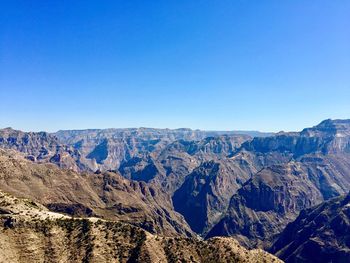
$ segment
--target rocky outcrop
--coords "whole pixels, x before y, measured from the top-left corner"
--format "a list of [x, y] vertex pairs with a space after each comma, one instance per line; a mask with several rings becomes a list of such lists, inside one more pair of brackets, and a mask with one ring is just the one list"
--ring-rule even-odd
[[[143, 181], [152, 185], [154, 189], [160, 189], [169, 194], [164, 194], [163, 198], [167, 203], [167, 212], [172, 210], [171, 198], [172, 193], [180, 187], [188, 174], [203, 161], [220, 158], [230, 154], [240, 146], [242, 142], [250, 138], [249, 136], [237, 135], [211, 137], [198, 141], [190, 141], [180, 140], [170, 143], [170, 139], [177, 139], [180, 137], [165, 137], [166, 142], [161, 142], [163, 149], [157, 152], [155, 148], [149, 149], [149, 142], [153, 145], [160, 143], [161, 138], [156, 139], [153, 130], [147, 134], [145, 129], [145, 134], [141, 133], [141, 138], [135, 137], [132, 141], [142, 140], [143, 135], [148, 142], [140, 145], [147, 146], [145, 149], [138, 148], [134, 154], [128, 154], [129, 160], [122, 163], [119, 169], [124, 177], [142, 182]], [[103, 166], [110, 153], [110, 147], [116, 139], [130, 139], [127, 134], [122, 133], [121, 137], [116, 138], [111, 135], [100, 134], [95, 131], [81, 132], [90, 140], [92, 134], [92, 139], [96, 145], [94, 149], [82, 160], [93, 159], [94, 164]], [[231, 184], [216, 183], [217, 193], [213, 194], [217, 200], [223, 200], [222, 204], [218, 204], [217, 208], [211, 209], [215, 212], [209, 212], [208, 218], [215, 213], [217, 219], [221, 212], [219, 209], [227, 204], [229, 199], [228, 194], [232, 195], [233, 189], [230, 180], [225, 180]], [[80, 214], [84, 211], [89, 211], [89, 215], [96, 212], [90, 210], [92, 205], [88, 204], [80, 207], [81, 204], [67, 204], [60, 200], [56, 200], [48, 205], [53, 209], [57, 209], [57, 211], [68, 211]], [[80, 140], [69, 147], [75, 147], [77, 152], [84, 152], [84, 142]], [[122, 146], [117, 148], [119, 150], [127, 145], [137, 145], [134, 143], [127, 143]], [[57, 139], [53, 135], [48, 135], [57, 143]], [[188, 130], [180, 130], [185, 133], [185, 137]], [[218, 197], [222, 193], [226, 193], [223, 197]], [[211, 219], [204, 218], [205, 222]], [[127, 207], [122, 209], [128, 211]], [[99, 173], [96, 177], [102, 176]], [[222, 179], [217, 179], [217, 183]], [[193, 138], [192, 134], [189, 138]], [[67, 142], [72, 144], [72, 141]]]
[[250, 138], [246, 136], [221, 136], [217, 137], [209, 137], [199, 141], [187, 141], [179, 140], [168, 145], [161, 151], [157, 154], [150, 154], [143, 157], [135, 157], [128, 161], [122, 164], [119, 170], [123, 176], [136, 180], [148, 182], [155, 186], [163, 189], [173, 197], [173, 202], [175, 209], [180, 213], [185, 216], [186, 220], [194, 231], [202, 235], [206, 233], [214, 223], [218, 221], [226, 209], [231, 197], [239, 187], [243, 183], [255, 172], [254, 166], [248, 165], [244, 162], [227, 159], [227, 156], [233, 153], [245, 140]]
[[215, 158], [227, 156], [233, 153], [236, 149], [240, 147], [242, 143], [251, 139], [251, 137], [246, 135], [221, 135], [223, 136], [212, 137], [208, 137], [201, 140], [197, 142], [195, 141], [190, 144], [186, 146], [186, 152], [191, 155], [195, 155], [199, 157], [207, 158], [209, 157]]
[[350, 261], [350, 194], [345, 196], [334, 198], [315, 207], [302, 211], [295, 221], [291, 223], [287, 226], [273, 245], [270, 250], [286, 262], [314, 262], [316, 263], [331, 262], [337, 263]]
[[279, 259], [261, 250], [248, 250], [239, 245], [236, 241], [230, 238], [216, 238], [206, 241], [195, 239], [176, 238], [157, 236], [151, 234], [139, 228], [124, 223], [103, 220], [96, 218], [73, 218], [56, 213], [50, 212], [41, 205], [26, 199], [19, 199], [0, 192], [0, 262], [15, 262], [19, 263], [44, 262], [141, 262], [147, 263], [158, 262], [263, 262], [281, 262]]
[[[202, 235], [213, 236], [217, 235], [234, 236], [247, 246], [268, 246], [287, 223], [294, 219], [301, 210], [343, 193], [350, 189], [348, 174], [349, 168], [348, 154], [349, 142], [349, 120], [327, 120], [316, 126], [293, 133], [281, 133], [268, 137], [257, 137], [252, 140], [248, 137], [228, 135], [209, 137], [196, 141], [176, 137], [172, 143], [170, 137], [162, 138], [157, 137], [152, 148], [135, 151], [128, 160], [121, 162], [120, 171], [123, 176], [148, 183], [156, 188], [161, 188], [171, 196], [176, 210], [184, 215], [193, 230]], [[236, 191], [246, 182], [241, 189]]]

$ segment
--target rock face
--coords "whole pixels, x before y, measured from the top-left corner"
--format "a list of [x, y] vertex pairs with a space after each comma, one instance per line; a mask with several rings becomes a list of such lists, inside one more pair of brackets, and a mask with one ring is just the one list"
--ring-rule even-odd
[[350, 190], [350, 168], [349, 141], [350, 121], [346, 120], [328, 120], [312, 128], [306, 129], [299, 133], [281, 133], [271, 137], [263, 138], [255, 138], [242, 144], [241, 148], [230, 157], [236, 159], [244, 153], [253, 165], [261, 163], [262, 170], [253, 175], [232, 197], [226, 213], [218, 223], [212, 228], [207, 237], [217, 236], [215, 235], [233, 236], [248, 247], [269, 246], [284, 227], [288, 223], [295, 219], [301, 210], [320, 203], [331, 198], [345, 193]]
[[246, 136], [240, 136], [226, 135], [228, 136], [209, 137], [199, 141], [187, 141], [179, 140], [168, 145], [157, 154], [151, 154], [141, 157], [134, 157], [129, 161], [122, 164], [119, 170], [123, 176], [137, 180], [142, 180], [162, 189], [173, 197], [173, 203], [176, 211], [184, 215], [193, 230], [202, 235], [215, 223], [220, 219], [222, 212], [226, 210], [230, 198], [243, 182], [244, 183], [255, 171], [252, 165], [248, 167], [244, 162], [231, 160], [226, 157], [233, 153], [242, 143], [251, 138]]
[[278, 152], [280, 153], [285, 152], [290, 154], [295, 158], [308, 154], [317, 153], [321, 153], [325, 154], [332, 153], [350, 153], [350, 120], [325, 120], [318, 125], [311, 128], [307, 128], [300, 132], [290, 133], [284, 133], [282, 132], [274, 136], [262, 138], [255, 138], [251, 141], [247, 142], [242, 145], [242, 148], [247, 150], [261, 153]]
[[9, 128], [0, 130], [0, 148], [7, 149], [12, 149], [24, 153], [27, 159], [32, 161], [41, 163], [46, 162], [50, 162], [55, 164], [62, 168], [76, 170], [74, 171], [83, 170], [88, 170], [90, 166], [94, 166], [94, 162], [83, 158], [78, 150], [74, 148], [63, 144], [58, 141], [57, 137], [45, 132], [40, 132], [36, 133], [32, 132], [27, 133]]
[[230, 238], [216, 238], [206, 241], [195, 239], [176, 238], [155, 236], [139, 228], [123, 223], [103, 220], [96, 218], [75, 219], [61, 214], [50, 212], [41, 205], [27, 199], [19, 199], [0, 192], [0, 243], [1, 251], [7, 253], [0, 253], [0, 262], [15, 262], [20, 263], [43, 262], [147, 262], [254, 262], [281, 262], [279, 259], [261, 250], [247, 250], [239, 245], [236, 241]]
[[295, 221], [291, 223], [287, 226], [273, 245], [270, 250], [286, 262], [332, 262], [336, 263], [341, 262], [350, 262], [350, 193], [348, 195], [332, 199], [315, 207], [302, 211]]
[[251, 176], [251, 171], [247, 170], [237, 165], [236, 163], [229, 160], [219, 161], [208, 161], [204, 162], [186, 177], [185, 181], [179, 189], [173, 194], [173, 202], [175, 210], [182, 214], [193, 230], [204, 235], [221, 217], [224, 211], [226, 211], [228, 204], [233, 193], [238, 190], [241, 185]]
[[[36, 201], [41, 201], [50, 209], [80, 216], [96, 216], [132, 223], [154, 233], [193, 236], [195, 232], [203, 237], [232, 236], [247, 247], [270, 247], [287, 224], [293, 221], [301, 211], [337, 196], [345, 194], [350, 190], [350, 120], [326, 120], [317, 125], [299, 132], [283, 132], [267, 137], [250, 137], [246, 135], [226, 134], [219, 132], [205, 132], [186, 129], [172, 130], [146, 129], [118, 129], [71, 131], [61, 131], [55, 134], [37, 133], [26, 134], [8, 129], [2, 130], [0, 148], [14, 149], [23, 153], [28, 160], [19, 157], [15, 154], [3, 154], [0, 170], [0, 188], [13, 194], [32, 198]], [[72, 170], [61, 170], [47, 162]], [[47, 153], [43, 155], [39, 149], [44, 149]]]
[[293, 219], [301, 209], [312, 206], [322, 200], [322, 196], [317, 188], [307, 179], [307, 174], [296, 164], [290, 163], [287, 165], [277, 165], [266, 168], [256, 174], [239, 189], [236, 194], [232, 197], [226, 214], [217, 225], [212, 228], [207, 237], [222, 235], [234, 236], [242, 243], [249, 247], [253, 247], [265, 245], [279, 233], [289, 221]]
[[161, 150], [157, 152], [153, 152], [140, 156], [134, 157], [127, 162], [123, 163], [119, 169], [122, 174], [128, 178], [138, 178], [138, 180], [151, 181], [151, 180], [156, 181], [172, 192], [176, 190], [184, 181], [184, 177], [191, 173], [194, 168], [199, 166], [203, 162], [215, 159], [216, 160], [227, 156], [233, 153], [244, 141], [251, 139], [249, 136], [241, 135], [224, 135], [226, 136], [213, 137], [209, 137], [199, 141], [190, 141], [178, 140], [167, 145]]
[[[188, 129], [172, 130], [142, 129], [125, 129], [119, 130], [112, 129], [108, 130], [60, 131], [55, 136], [47, 134], [51, 141], [50, 145], [56, 145], [61, 143], [61, 149], [66, 143], [70, 145], [65, 147], [74, 149], [79, 157], [77, 162], [80, 166], [85, 165], [83, 170], [93, 170], [96, 166], [104, 170], [108, 168], [118, 168], [123, 176], [130, 179], [148, 183], [155, 189], [161, 189], [168, 194], [163, 197], [167, 200], [168, 211], [172, 210], [171, 197], [176, 190], [181, 186], [188, 175], [203, 162], [223, 158], [231, 154], [245, 141], [251, 139], [248, 135], [222, 135], [204, 138], [205, 136], [220, 134], [220, 132], [213, 132], [193, 131]], [[209, 201], [203, 209], [208, 210], [206, 217], [202, 219], [204, 226], [201, 232], [206, 231], [220, 216], [223, 210], [225, 210], [233, 190], [237, 189], [237, 185], [248, 179], [250, 175], [236, 175], [230, 176], [226, 174], [232, 171], [223, 161], [220, 165], [225, 168], [220, 170], [220, 174], [214, 182], [215, 191], [211, 195], [214, 199]], [[50, 204], [50, 208], [59, 211], [63, 209], [84, 211], [85, 208], [77, 206], [73, 209], [65, 204]], [[34, 153], [39, 144], [23, 152], [27, 153]], [[214, 209], [209, 207], [217, 201], [219, 202]], [[33, 133], [32, 136], [40, 137], [40, 134]], [[23, 148], [15, 147], [16, 150], [23, 151]], [[202, 197], [207, 196], [203, 191]], [[16, 133], [11, 136], [16, 138]], [[56, 136], [60, 138], [58, 141]]]
[[132, 223], [154, 233], [169, 235], [179, 235], [191, 236], [192, 232], [181, 215], [173, 211], [170, 197], [162, 191], [156, 188], [146, 185], [146, 183], [127, 180], [118, 174], [111, 172], [106, 172], [97, 174], [85, 173], [80, 174], [70, 170], [63, 170], [52, 164], [37, 164], [25, 159], [17, 152], [6, 150], [0, 150], [0, 189], [19, 197], [31, 198], [35, 201], [38, 201], [56, 211], [68, 213], [77, 216], [98, 216], [102, 218]]
[[[25, 153], [28, 159], [38, 162], [49, 162], [54, 163], [63, 168], [76, 170], [74, 171], [118, 170], [121, 164], [129, 161], [134, 157], [139, 158], [151, 154], [158, 155], [165, 147], [174, 142], [180, 140], [187, 142], [191, 142], [186, 146], [193, 147], [185, 150], [188, 152], [199, 152], [216, 154], [217, 153], [232, 152], [233, 149], [251, 136], [245, 135], [240, 135], [233, 131], [222, 132], [218, 131], [205, 131], [186, 129], [154, 129], [150, 128], [124, 129], [84, 130], [61, 131], [51, 134], [44, 132], [24, 132], [8, 128], [0, 130], [0, 148], [13, 149]], [[218, 136], [222, 138], [217, 140], [216, 137], [211, 137], [211, 139], [203, 140], [210, 136]], [[259, 133], [253, 132], [263, 137], [264, 133]], [[229, 134], [230, 136], [225, 136], [221, 134]], [[198, 144], [195, 142], [205, 140]]]
[[[233, 135], [237, 132], [204, 131], [187, 129], [175, 129], [177, 130], [165, 129], [140, 128], [136, 129], [115, 129], [93, 130], [60, 131], [55, 134], [63, 144], [72, 146], [80, 152], [85, 157], [90, 160], [95, 160], [101, 170], [119, 169], [120, 165], [130, 160], [134, 157], [138, 158], [151, 153], [157, 155], [169, 144], [180, 140], [188, 142], [200, 141], [210, 136], [218, 136], [222, 134], [231, 134], [233, 139], [234, 137], [238, 144], [244, 138], [250, 138], [246, 135]], [[201, 145], [203, 149], [190, 149], [193, 151], [205, 150], [205, 146]], [[216, 151], [224, 151], [218, 144]]]

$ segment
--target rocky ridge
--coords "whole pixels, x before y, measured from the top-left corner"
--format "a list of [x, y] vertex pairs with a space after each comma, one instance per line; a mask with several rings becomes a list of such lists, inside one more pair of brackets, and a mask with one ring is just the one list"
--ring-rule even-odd
[[241, 246], [234, 240], [230, 238], [216, 238], [206, 241], [196, 239], [163, 237], [153, 235], [139, 228], [123, 223], [103, 220], [96, 218], [73, 218], [56, 213], [50, 212], [41, 205], [27, 199], [19, 199], [0, 191], [0, 246], [5, 253], [0, 253], [0, 262], [94, 262], [207, 262], [281, 262], [279, 259], [261, 250], [247, 250]]
[[280, 235], [278, 239], [269, 250], [287, 262], [313, 262], [317, 263], [326, 262], [350, 262], [350, 194], [341, 197], [337, 197], [319, 205], [302, 211], [295, 221], [289, 224]]

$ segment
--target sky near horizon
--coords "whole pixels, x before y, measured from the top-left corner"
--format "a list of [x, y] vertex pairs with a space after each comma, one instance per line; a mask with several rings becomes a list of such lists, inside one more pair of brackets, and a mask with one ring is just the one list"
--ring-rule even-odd
[[11, 127], [28, 131], [70, 129], [124, 127], [188, 128], [212, 130], [257, 130], [264, 131], [297, 130], [314, 125], [327, 118], [350, 118], [350, 0], [311, 1], [299, 0], [250, 0], [190, 1], [186, 0], [154, 1], [135, 0], [97, 1], [52, 1], [0, 0], [0, 128]]

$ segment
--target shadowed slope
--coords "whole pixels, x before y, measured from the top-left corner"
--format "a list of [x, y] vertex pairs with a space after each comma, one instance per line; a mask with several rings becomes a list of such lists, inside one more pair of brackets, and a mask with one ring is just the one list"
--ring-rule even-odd
[[344, 262], [350, 262], [350, 194], [345, 196], [334, 198], [315, 207], [302, 211], [295, 221], [289, 224], [281, 234], [278, 239], [273, 245], [270, 250], [286, 262], [316, 262], [314, 263], [329, 262], [337, 263]]

